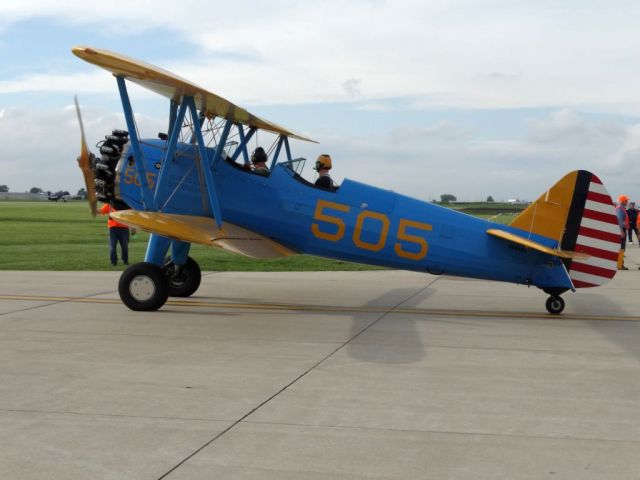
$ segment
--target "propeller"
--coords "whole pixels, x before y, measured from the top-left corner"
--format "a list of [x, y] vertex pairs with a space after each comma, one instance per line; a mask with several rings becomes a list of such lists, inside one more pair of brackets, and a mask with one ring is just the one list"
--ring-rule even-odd
[[97, 213], [97, 201], [92, 164], [92, 159], [93, 155], [89, 152], [85, 136], [85, 132], [77, 95], [74, 98], [75, 106], [81, 133], [81, 152], [77, 159], [80, 168], [83, 174], [87, 194], [87, 198], [92, 216], [95, 217]]

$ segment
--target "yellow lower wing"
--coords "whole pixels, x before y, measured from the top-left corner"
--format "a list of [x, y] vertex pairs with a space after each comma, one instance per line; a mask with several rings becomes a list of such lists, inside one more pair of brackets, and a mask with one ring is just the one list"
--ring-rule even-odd
[[491, 235], [538, 251], [554, 256], [566, 259], [583, 259], [591, 257], [586, 254], [578, 252], [554, 249], [536, 242], [503, 230], [495, 229], [490, 229], [486, 232]]
[[295, 255], [296, 252], [266, 237], [228, 222], [223, 223], [222, 228], [218, 228], [212, 218], [205, 217], [129, 210], [110, 213], [110, 217], [124, 224], [152, 233], [177, 240], [220, 248], [231, 252], [258, 259], [280, 258]]

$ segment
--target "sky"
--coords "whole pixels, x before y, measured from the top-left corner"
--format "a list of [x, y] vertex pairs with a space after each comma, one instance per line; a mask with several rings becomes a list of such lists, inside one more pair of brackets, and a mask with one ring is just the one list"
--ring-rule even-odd
[[[570, 170], [586, 169], [598, 174], [613, 195], [624, 193], [640, 200], [640, 28], [640, 3], [623, 1], [436, 0], [408, 1], [359, 0], [318, 2], [274, 0], [225, 2], [192, 0], [170, 1], [0, 1], [0, 183], [19, 193], [32, 187], [77, 192], [83, 180], [75, 161], [80, 143], [72, 96], [78, 94], [86, 123], [88, 143], [92, 146], [112, 129], [125, 127], [115, 81], [108, 73], [71, 55], [72, 46], [83, 45], [107, 49], [158, 65], [268, 119], [317, 140], [320, 144], [292, 141], [293, 156], [308, 158], [304, 175], [313, 180], [312, 164], [319, 153], [331, 153], [334, 179], [350, 178], [427, 200], [448, 192], [463, 200], [534, 199]], [[130, 88], [132, 102], [142, 136], [154, 137], [167, 126], [167, 100], [138, 88]]]

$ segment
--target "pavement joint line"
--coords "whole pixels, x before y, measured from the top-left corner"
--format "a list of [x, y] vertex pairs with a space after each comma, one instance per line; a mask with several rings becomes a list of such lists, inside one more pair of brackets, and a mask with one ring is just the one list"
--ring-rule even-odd
[[[168, 300], [166, 306], [183, 306], [203, 308], [238, 309], [254, 310], [326, 312], [359, 313], [385, 313], [391, 308], [393, 314], [397, 313], [414, 315], [483, 318], [491, 317], [515, 319], [532, 319], [564, 321], [574, 320], [581, 321], [607, 321], [640, 322], [640, 316], [614, 316], [581, 314], [573, 313], [557, 315], [552, 315], [547, 313], [479, 310], [432, 309], [407, 307], [369, 307], [268, 303], [233, 303], [180, 300]], [[25, 301], [43, 301], [52, 303], [27, 308], [27, 309], [0, 314], [5, 315], [48, 306], [60, 303], [78, 303], [121, 304], [121, 300], [108, 298], [102, 299], [93, 297], [114, 292], [110, 290], [81, 297], [73, 297], [14, 295], [0, 294], [0, 300]], [[402, 302], [406, 303], [410, 298]]]
[[[45, 304], [14, 311], [1, 313], [0, 316], [18, 313], [46, 307], [62, 303], [69, 303], [73, 302], [82, 303], [108, 303], [100, 301], [102, 299], [97, 299], [91, 298], [99, 295], [103, 295], [114, 292], [117, 290], [112, 289], [110, 290], [79, 297], [66, 297], [42, 296], [42, 301], [46, 301], [51, 302]], [[31, 296], [25, 296], [15, 295], [15, 298], [9, 298], [11, 295], [0, 295], [0, 300], [6, 299], [7, 300], [32, 300]], [[201, 276], [209, 276], [221, 273], [221, 271], [211, 271], [204, 274]]]
[[[56, 335], [77, 335], [100, 336], [143, 337], [169, 339], [204, 339], [208, 342], [212, 342], [227, 343], [230, 339], [213, 336], [194, 335], [166, 335], [131, 333], [124, 333], [102, 332], [101, 333], [77, 331], [61, 331], [42, 329], [27, 329], [25, 330], [34, 333], [44, 333]], [[580, 351], [578, 350], [561, 350], [549, 348], [532, 349], [522, 348], [466, 346], [457, 344], [441, 344], [423, 343], [424, 348], [467, 350], [493, 351], [508, 352], [512, 351], [517, 352], [544, 353], [560, 353], [564, 355], [573, 355], [596, 354], [591, 350]], [[402, 343], [388, 342], [380, 342], [368, 341], [366, 342], [353, 342], [352, 345], [360, 346], [398, 347], [403, 345]], [[248, 342], [269, 343], [273, 343], [278, 344], [282, 343], [291, 344], [291, 340], [266, 339], [257, 337], [242, 338]], [[294, 342], [298, 344], [329, 345], [339, 343], [340, 340], [315, 340], [311, 342]], [[608, 352], [604, 351], [597, 353], [598, 356], [615, 357], [622, 354], [614, 351]]]
[[217, 440], [265, 405], [278, 396], [326, 361], [352, 341], [361, 335], [388, 315], [395, 308], [426, 289], [439, 279], [436, 278], [420, 289], [385, 312], [376, 319], [367, 324], [365, 327], [345, 341], [332, 351], [276, 392], [239, 418], [228, 427], [208, 441], [182, 460], [169, 470], [157, 479], [160, 480], [164, 479]]
[[[50, 302], [48, 303], [34, 306], [15, 311], [0, 313], [0, 316], [25, 312], [27, 311], [39, 309], [58, 304], [75, 302], [90, 301], [92, 296], [102, 295], [113, 292], [113, 290], [103, 292], [99, 292], [79, 297], [42, 297], [41, 301]], [[32, 298], [27, 298], [30, 296], [23, 296], [26, 298], [14, 298], [13, 300], [29, 300], [38, 301]], [[6, 299], [11, 300], [11, 298], [4, 298], [4, 295], [0, 295], [0, 300]]]
[[242, 423], [257, 425], [263, 425], [286, 426], [312, 428], [344, 429], [349, 430], [383, 431], [432, 434], [473, 436], [492, 437], [518, 438], [531, 439], [581, 441], [621, 443], [633, 444], [640, 443], [640, 439], [633, 440], [607, 439], [569, 436], [563, 435], [529, 435], [513, 433], [499, 433], [444, 430], [420, 429], [374, 427], [351, 425], [334, 425], [312, 424], [281, 422], [257, 421], [246, 421]]
[[182, 417], [168, 416], [158, 416], [136, 415], [102, 413], [100, 413], [65, 411], [49, 410], [31, 409], [22, 409], [0, 408], [0, 413], [20, 413], [31, 414], [38, 413], [52, 415], [68, 415], [94, 417], [123, 418], [148, 419], [155, 420], [188, 421], [209, 422], [228, 423], [232, 420], [201, 418]]
[[[126, 333], [102, 332], [98, 333], [94, 332], [78, 331], [74, 331], [38, 329], [27, 328], [26, 331], [34, 333], [43, 333], [55, 335], [66, 335], [105, 336], [128, 337], [145, 337], [157, 339], [204, 339], [208, 342], [213, 342], [226, 343], [232, 340], [238, 340], [238, 338], [221, 338], [214, 335], [209, 335], [205, 336], [196, 334], [184, 335], [151, 334], [141, 333]], [[279, 344], [284, 343], [289, 344], [293, 343], [290, 339], [266, 339], [258, 337], [244, 337], [241, 339], [249, 342], [272, 343]], [[321, 340], [294, 342], [298, 344], [329, 345], [339, 343], [339, 339], [334, 340]]]

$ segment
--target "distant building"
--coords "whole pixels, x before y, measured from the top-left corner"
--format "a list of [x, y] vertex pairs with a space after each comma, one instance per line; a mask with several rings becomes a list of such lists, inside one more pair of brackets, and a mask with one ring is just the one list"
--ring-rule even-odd
[[0, 192], [0, 200], [10, 200], [33, 201], [46, 201], [47, 199], [46, 194], [34, 194], [27, 192]]

